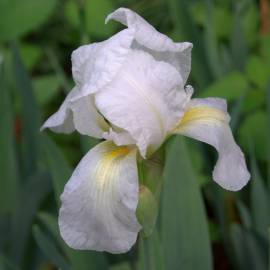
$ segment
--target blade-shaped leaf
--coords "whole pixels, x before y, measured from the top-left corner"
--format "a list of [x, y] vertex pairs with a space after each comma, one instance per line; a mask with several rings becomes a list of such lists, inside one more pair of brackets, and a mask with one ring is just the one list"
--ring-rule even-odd
[[249, 229], [251, 228], [253, 224], [252, 225], [252, 220], [251, 215], [249, 210], [241, 200], [238, 200], [237, 203], [237, 208], [239, 212], [240, 218], [241, 216], [241, 220], [245, 228]]
[[115, 264], [117, 265], [110, 266], [109, 270], [132, 270], [131, 265], [127, 262], [122, 262], [124, 263]]
[[163, 250], [160, 240], [159, 234], [157, 230], [155, 230], [150, 237], [146, 238], [142, 237], [140, 237], [139, 242], [139, 252], [138, 265], [137, 269], [140, 270], [165, 270], [164, 257], [162, 252]]
[[181, 1], [175, 0], [169, 0], [168, 3], [170, 13], [173, 23], [176, 28], [178, 35], [183, 39], [193, 42], [197, 46], [193, 49], [192, 66], [193, 68], [192, 75], [200, 87], [203, 87], [208, 84], [211, 79], [208, 63], [208, 59], [206, 58], [204, 45], [201, 41], [201, 36], [194, 22], [190, 13], [190, 1], [186, 0]]
[[59, 250], [55, 244], [52, 239], [51, 239], [43, 232], [41, 230], [36, 224], [33, 228], [33, 234], [38, 245], [43, 252], [46, 257], [56, 266], [63, 270], [69, 270], [71, 269], [68, 264], [68, 263]]
[[259, 233], [267, 239], [268, 237], [268, 228], [270, 225], [270, 204], [268, 191], [262, 178], [258, 167], [255, 159], [254, 155], [250, 155], [252, 156], [251, 167], [252, 178], [251, 185], [251, 209], [255, 227], [258, 233]]
[[42, 135], [43, 148], [44, 154], [45, 152], [46, 159], [48, 163], [48, 167], [52, 177], [52, 179], [56, 200], [59, 204], [60, 203], [59, 199], [62, 192], [63, 192], [64, 186], [71, 174], [71, 168], [68, 164], [61, 152], [59, 148], [57, 146], [48, 136], [44, 135], [43, 137]]
[[242, 270], [249, 270], [258, 269], [267, 270], [267, 251], [265, 244], [257, 237], [250, 230], [244, 229], [238, 224], [233, 224], [231, 227], [231, 234], [233, 249], [235, 253], [237, 269]]
[[11, 237], [10, 241], [11, 245], [10, 256], [13, 260], [19, 264], [22, 262], [25, 251], [26, 246], [30, 235], [31, 227], [32, 222], [37, 211], [43, 201], [48, 195], [52, 190], [50, 178], [48, 174], [43, 172], [38, 172], [30, 177], [27, 182], [27, 183], [23, 189], [19, 198], [18, 203], [15, 214], [14, 214], [11, 226]]
[[217, 78], [221, 76], [223, 71], [221, 66], [219, 57], [218, 50], [217, 38], [215, 34], [214, 17], [214, 7], [213, 0], [204, 0], [206, 9], [207, 16], [206, 17], [205, 30], [204, 37], [206, 54], [209, 62], [209, 66], [212, 73], [215, 78]]
[[237, 1], [235, 2], [234, 3], [234, 28], [232, 33], [231, 42], [231, 48], [232, 56], [234, 67], [241, 70], [244, 69], [245, 64], [247, 59], [248, 51], [248, 49], [245, 34], [244, 36], [243, 25], [243, 20], [242, 22], [243, 16], [243, 1]]
[[25, 171], [25, 175], [28, 176], [34, 172], [37, 168], [38, 157], [39, 153], [39, 139], [40, 117], [38, 108], [34, 97], [30, 79], [28, 75], [24, 65], [22, 61], [17, 47], [13, 44], [12, 48], [14, 71], [14, 76], [16, 80], [18, 92], [21, 102], [22, 110], [22, 119], [23, 141], [22, 145], [24, 166]]
[[6, 270], [19, 270], [19, 267], [15, 265], [7, 258], [3, 255], [0, 254], [0, 269], [3, 270], [1, 269]]
[[0, 150], [1, 148], [0, 157], [0, 177], [1, 181], [0, 198], [0, 212], [5, 212], [13, 210], [16, 201], [18, 189], [18, 173], [17, 162], [15, 152], [15, 146], [12, 109], [10, 97], [7, 86], [5, 80], [3, 63], [0, 59], [0, 124]]
[[269, 238], [268, 243], [268, 247], [269, 245], [268, 250], [269, 254], [268, 255], [268, 270], [270, 270], [270, 227], [268, 230], [268, 240]]
[[212, 257], [210, 247], [210, 243], [205, 211], [194, 169], [191, 164], [190, 158], [183, 138], [175, 137], [169, 146], [166, 161], [164, 173], [164, 185], [162, 205], [162, 224], [161, 222], [162, 241], [164, 248], [166, 269], [183, 269], [187, 270], [206, 269], [212, 269]]
[[[268, 138], [270, 135], [270, 79], [267, 86], [267, 116], [267, 124]], [[270, 144], [268, 140], [268, 176], [267, 174], [268, 178], [268, 180], [267, 178], [269, 193], [270, 191]], [[269, 264], [270, 266], [270, 263]]]

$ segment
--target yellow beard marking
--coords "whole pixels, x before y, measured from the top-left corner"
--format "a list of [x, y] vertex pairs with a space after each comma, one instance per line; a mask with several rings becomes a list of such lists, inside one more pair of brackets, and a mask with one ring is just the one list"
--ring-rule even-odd
[[105, 158], [112, 159], [114, 159], [120, 157], [129, 153], [130, 151], [131, 150], [127, 147], [119, 147], [119, 148], [114, 150], [110, 152], [105, 155]]
[[112, 181], [117, 181], [117, 175], [119, 172], [119, 164], [122, 159], [125, 156], [129, 153], [130, 153], [131, 149], [127, 147], [119, 147], [114, 150], [104, 153], [104, 156], [101, 160], [97, 166], [96, 172], [97, 182], [97, 186], [100, 191], [104, 192], [105, 190], [109, 190], [112, 186], [113, 185]]
[[201, 106], [199, 107], [195, 107], [188, 110], [187, 110], [178, 124], [173, 131], [173, 132], [177, 132], [181, 131], [184, 127], [190, 124], [195, 121], [212, 122], [223, 122], [228, 123], [229, 119], [228, 115], [222, 111], [214, 108], [212, 108], [205, 106]]

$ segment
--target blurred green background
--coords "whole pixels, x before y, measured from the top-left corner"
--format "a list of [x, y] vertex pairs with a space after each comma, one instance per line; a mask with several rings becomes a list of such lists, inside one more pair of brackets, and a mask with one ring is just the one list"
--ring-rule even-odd
[[[73, 270], [206, 270], [210, 269], [269, 270], [270, 208], [270, 37], [270, 4], [268, 0], [138, 0], [0, 0], [0, 269], [50, 270], [54, 269]], [[211, 147], [191, 140], [177, 137], [171, 139], [163, 148], [166, 156], [157, 224], [153, 234], [146, 240], [140, 236], [137, 244], [129, 253], [121, 255], [83, 251], [75, 251], [68, 248], [60, 238], [57, 223], [59, 196], [73, 169], [85, 153], [96, 144], [97, 140], [75, 134], [69, 135], [54, 134], [49, 131], [41, 133], [39, 129], [43, 121], [57, 109], [72, 86], [70, 54], [73, 50], [82, 44], [104, 40], [119, 30], [121, 25], [111, 22], [105, 26], [104, 21], [107, 14], [121, 6], [131, 8], [145, 18], [160, 31], [178, 41], [189, 41], [194, 44], [191, 75], [188, 82], [195, 87], [195, 97], [217, 96], [226, 98], [229, 103], [229, 111], [232, 117], [231, 125], [237, 141], [245, 152], [253, 180], [242, 191], [235, 193], [225, 191], [211, 180], [211, 174], [217, 155]], [[151, 178], [159, 181], [161, 166], [152, 166]]]

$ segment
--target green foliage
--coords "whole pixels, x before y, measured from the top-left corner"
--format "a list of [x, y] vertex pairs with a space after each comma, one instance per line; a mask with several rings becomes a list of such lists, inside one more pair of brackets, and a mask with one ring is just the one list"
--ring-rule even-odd
[[10, 97], [8, 93], [8, 89], [4, 72], [3, 62], [0, 62], [0, 124], [0, 147], [1, 151], [0, 160], [0, 177], [1, 181], [0, 198], [0, 212], [13, 211], [15, 203], [13, 198], [16, 198], [18, 190], [18, 174], [17, 161], [15, 153], [15, 143], [14, 128], [13, 124], [14, 122], [14, 118], [12, 110]]
[[162, 244], [160, 240], [159, 234], [157, 230], [155, 230], [150, 237], [146, 238], [141, 237], [139, 240], [139, 256], [137, 266], [137, 270], [165, 270], [164, 253], [164, 246], [162, 246]]
[[111, 0], [102, 0], [96, 1], [86, 0], [85, 7], [85, 21], [86, 29], [90, 36], [105, 37], [110, 35], [114, 33], [116, 29], [115, 27], [116, 25], [112, 23], [110, 23], [107, 25], [104, 24], [105, 19], [108, 14], [112, 12], [115, 8]]
[[251, 140], [254, 145], [255, 151], [255, 155], [262, 160], [266, 159], [267, 157], [267, 150], [268, 152], [267, 146], [268, 142], [267, 127], [267, 116], [264, 111], [260, 110], [255, 113], [250, 114], [243, 122], [240, 127], [239, 130], [239, 138], [241, 142], [241, 143], [246, 151], [248, 150], [249, 143]]
[[52, 74], [48, 75], [46, 75], [40, 76], [34, 79], [33, 82], [34, 93], [37, 100], [38, 106], [42, 106], [47, 104], [55, 98], [59, 92], [60, 88], [60, 82], [56, 75]]
[[206, 89], [202, 92], [202, 97], [212, 97], [216, 96], [227, 99], [229, 101], [234, 99], [239, 98], [247, 91], [248, 87], [248, 83], [246, 79], [242, 73], [235, 71], [233, 71], [226, 75], [221, 78], [221, 79], [217, 80]]
[[42, 232], [40, 228], [36, 226], [34, 226], [33, 229], [33, 233], [37, 243], [41, 249], [44, 253], [47, 258], [56, 266], [64, 270], [69, 270], [70, 268], [68, 263], [65, 259], [60, 253], [60, 252], [53, 241], [50, 239], [48, 237], [44, 232]]
[[[162, 207], [162, 238], [164, 245], [166, 269], [206, 269], [212, 269], [212, 258], [210, 248], [210, 244], [204, 206], [202, 200], [199, 190], [199, 186], [196, 180], [196, 174], [193, 170], [188, 152], [183, 139], [176, 138], [169, 146], [164, 173], [164, 183]], [[184, 156], [184, 159], [179, 159], [180, 156]]]
[[268, 227], [270, 224], [270, 217], [269, 213], [270, 207], [269, 208], [270, 202], [270, 195], [269, 197], [267, 186], [266, 188], [265, 183], [260, 174], [260, 172], [254, 157], [252, 157], [252, 161], [251, 166], [253, 181], [251, 184], [251, 213], [253, 218], [255, 231], [256, 230], [267, 242], [268, 231]]
[[270, 74], [270, 70], [269, 67], [270, 67], [265, 60], [260, 57], [256, 55], [251, 55], [248, 60], [246, 66], [246, 71], [247, 77], [254, 85], [260, 89], [265, 89], [266, 86], [268, 82]]
[[0, 26], [0, 40], [4, 41], [8, 41], [18, 37], [29, 32], [30, 31], [34, 30], [39, 26], [48, 20], [48, 19], [56, 5], [56, 0], [26, 0], [22, 1], [18, 0], [0, 0], [0, 19], [1, 17]]

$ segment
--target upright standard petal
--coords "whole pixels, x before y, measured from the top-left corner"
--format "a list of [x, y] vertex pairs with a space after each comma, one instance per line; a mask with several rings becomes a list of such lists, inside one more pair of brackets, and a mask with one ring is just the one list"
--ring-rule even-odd
[[174, 133], [182, 134], [209, 144], [215, 147], [219, 155], [218, 160], [213, 172], [213, 179], [224, 188], [229, 190], [236, 191], [242, 188], [250, 180], [250, 175], [247, 169], [244, 156], [241, 150], [234, 140], [229, 124], [230, 119], [227, 110], [226, 101], [216, 98], [209, 98], [205, 99], [192, 99], [184, 115], [179, 124], [174, 131]]
[[63, 193], [61, 196], [62, 205], [60, 210], [59, 219], [60, 232], [63, 238], [70, 247], [77, 249], [87, 249], [101, 251], [107, 251], [113, 253], [122, 253], [128, 251], [136, 241], [138, 233], [141, 227], [138, 222], [135, 213], [138, 202], [138, 178], [136, 160], [136, 150], [125, 147], [118, 147], [110, 142], [103, 142], [98, 145], [87, 153], [75, 170], [71, 178], [66, 185]]
[[134, 36], [134, 30], [130, 29], [125, 29], [108, 39], [102, 42], [85, 45], [80, 47], [72, 53], [72, 69], [73, 77], [77, 85], [80, 85], [80, 95], [74, 98], [77, 99], [95, 92], [99, 90], [111, 81], [121, 67], [126, 58], [126, 56], [129, 52]]
[[157, 61], [148, 53], [141, 51], [135, 50], [131, 51], [121, 69], [117, 74], [113, 81], [96, 94], [96, 104], [98, 109], [104, 116], [108, 120], [114, 125], [128, 131], [136, 143], [140, 150], [142, 156], [149, 154], [157, 149], [167, 136], [167, 131], [171, 129], [182, 115], [184, 106], [190, 96], [184, 91], [181, 77], [175, 68], [169, 64], [161, 61]]
[[103, 138], [103, 133], [109, 130], [109, 126], [104, 119], [99, 113], [96, 108], [94, 103], [94, 99], [93, 95], [89, 95], [85, 97], [73, 101], [71, 100], [81, 94], [79, 90], [76, 86], [68, 95], [61, 106], [59, 110], [48, 119], [43, 125], [41, 129], [49, 128], [55, 132], [69, 133], [75, 130], [84, 135], [87, 135], [98, 138]]
[[159, 32], [152, 26], [136, 13], [126, 8], [120, 8], [107, 16], [105, 23], [112, 19], [118, 21], [123, 24], [134, 30], [134, 33], [136, 42], [133, 42], [132, 47], [136, 49], [141, 49], [146, 51], [150, 53], [158, 60], [166, 61], [176, 67], [176, 68], [180, 73], [182, 77], [183, 83], [185, 83], [187, 79], [190, 72], [191, 66], [191, 54], [192, 44], [188, 42], [174, 43], [170, 38], [163, 34]]

